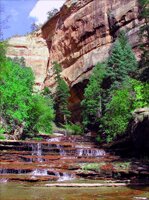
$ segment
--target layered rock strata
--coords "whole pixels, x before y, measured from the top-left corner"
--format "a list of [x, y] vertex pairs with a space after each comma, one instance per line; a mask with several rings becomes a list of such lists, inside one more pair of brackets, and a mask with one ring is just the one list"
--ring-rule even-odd
[[42, 28], [43, 36], [47, 43], [49, 50], [49, 61], [47, 77], [45, 83], [45, 85], [53, 87], [54, 83], [53, 75], [52, 70], [52, 65], [53, 61], [56, 61], [62, 65], [63, 69], [62, 75], [70, 86], [71, 87], [80, 82], [81, 82], [89, 77], [91, 69], [96, 63], [104, 60], [108, 57], [110, 48], [120, 29], [127, 29], [127, 33], [131, 43], [133, 47], [137, 47], [138, 41], [137, 33], [141, 22], [138, 18], [138, 5], [137, 0], [80, 0], [76, 1], [68, 0], [64, 5], [59, 13], [46, 23]]

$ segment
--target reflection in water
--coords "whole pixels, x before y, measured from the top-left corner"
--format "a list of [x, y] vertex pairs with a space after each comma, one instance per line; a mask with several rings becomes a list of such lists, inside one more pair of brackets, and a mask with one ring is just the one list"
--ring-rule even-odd
[[101, 187], [103, 188], [50, 188], [37, 185], [33, 185], [29, 184], [26, 185], [18, 183], [19, 184], [13, 183], [7, 183], [5, 184], [0, 184], [1, 199], [4, 200], [56, 200], [92, 200], [90, 199], [97, 200], [131, 200], [136, 199], [133, 197], [139, 197], [143, 196], [149, 198], [149, 187], [139, 188], [126, 188], [128, 187], [107, 188]]

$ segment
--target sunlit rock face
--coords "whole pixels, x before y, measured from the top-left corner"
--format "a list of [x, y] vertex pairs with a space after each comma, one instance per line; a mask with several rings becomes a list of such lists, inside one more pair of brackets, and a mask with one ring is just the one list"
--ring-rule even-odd
[[11, 58], [18, 57], [20, 58], [23, 57], [25, 58], [26, 66], [28, 66], [32, 68], [35, 75], [35, 82], [38, 88], [38, 89], [42, 89], [44, 85], [43, 84], [46, 77], [46, 73], [48, 62], [48, 50], [47, 45], [45, 41], [42, 37], [41, 31], [39, 31], [32, 34], [30, 34], [23, 36], [19, 36], [13, 37], [8, 40], [8, 45], [7, 56]]
[[[70, 86], [71, 87], [76, 84], [88, 78], [90, 74], [89, 72], [96, 63], [104, 60], [108, 57], [111, 46], [118, 33], [122, 29], [127, 29], [129, 38], [132, 45], [134, 48], [138, 43], [138, 39], [137, 35], [138, 29], [141, 23], [138, 19], [138, 7], [137, 0], [68, 0], [64, 5], [58, 14], [46, 23], [42, 28], [43, 36], [47, 43], [49, 50], [49, 63], [47, 77], [45, 84], [48, 86], [54, 86], [54, 80], [52, 77], [52, 65], [53, 61], [57, 61], [57, 62], [62, 64], [63, 70], [62, 74], [65, 79]], [[138, 53], [138, 51], [134, 50]]]

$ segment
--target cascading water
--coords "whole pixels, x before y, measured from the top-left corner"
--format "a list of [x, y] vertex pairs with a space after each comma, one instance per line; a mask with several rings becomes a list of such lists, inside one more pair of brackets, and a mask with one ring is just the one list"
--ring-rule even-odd
[[46, 169], [38, 169], [34, 170], [32, 173], [31, 171], [31, 175], [36, 176], [47, 176], [48, 175], [47, 171], [49, 170]]
[[[5, 143], [5, 148], [1, 150], [2, 159], [1, 157], [2, 164], [0, 168], [0, 172], [1, 176], [0, 179], [4, 178], [9, 180], [25, 180], [30, 181], [30, 180], [53, 181], [59, 181], [57, 182], [65, 181], [69, 181], [74, 179], [80, 176], [87, 177], [81, 174], [84, 172], [79, 172], [80, 163], [93, 162], [98, 162], [99, 157], [105, 156], [105, 151], [96, 147], [94, 143], [90, 142], [84, 142], [83, 138], [79, 139], [76, 141], [71, 140], [71, 138], [56, 136], [55, 138], [51, 138], [48, 140], [41, 142], [29, 141], [9, 142]], [[1, 146], [3, 148], [3, 142]]]
[[[66, 156], [66, 152], [61, 144], [56, 144], [57, 149], [59, 150], [59, 154], [62, 156]], [[60, 142], [61, 141], [61, 137], [54, 137], [56, 138], [52, 138], [48, 139], [48, 142]]]
[[77, 149], [77, 153], [76, 151], [77, 155], [77, 156], [82, 157], [82, 156], [91, 157], [101, 157], [106, 155], [104, 154], [106, 154], [104, 150], [96, 149], [92, 149], [88, 148], [86, 149], [80, 148], [82, 149]]
[[7, 183], [8, 181], [9, 180], [5, 178], [1, 178], [3, 179], [0, 179], [0, 183]]
[[[37, 143], [33, 144], [31, 144], [32, 152], [32, 156], [37, 156], [37, 161], [39, 162], [43, 162], [43, 159], [41, 158], [42, 154], [42, 144], [40, 143], [35, 144]], [[32, 160], [31, 159], [31, 161], [32, 161]]]
[[61, 182], [66, 181], [70, 181], [75, 179], [75, 175], [66, 173], [67, 172], [64, 172], [60, 174], [59, 172], [55, 172], [55, 176], [59, 177], [58, 178], [58, 180], [56, 181]]
[[61, 175], [57, 181], [60, 182], [74, 180], [75, 178], [75, 176], [71, 174], [69, 174], [64, 172], [62, 175], [62, 177]]
[[61, 138], [59, 137], [54, 137], [56, 138], [51, 138], [46, 141], [50, 142], [60, 142]]
[[61, 156], [66, 156], [66, 152], [63, 147], [59, 144], [57, 144], [57, 148], [59, 149], [59, 152]]

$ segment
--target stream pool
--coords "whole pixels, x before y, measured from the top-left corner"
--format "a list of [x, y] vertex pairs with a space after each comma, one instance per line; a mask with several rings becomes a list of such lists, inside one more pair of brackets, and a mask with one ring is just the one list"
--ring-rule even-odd
[[37, 184], [21, 183], [8, 182], [4, 183], [0, 183], [0, 200], [132, 200], [140, 200], [141, 198], [138, 197], [145, 197], [143, 199], [149, 199], [149, 187], [137, 187], [133, 188], [127, 187], [111, 187], [89, 188], [60, 188], [52, 187], [54, 188], [45, 187], [42, 185]]

